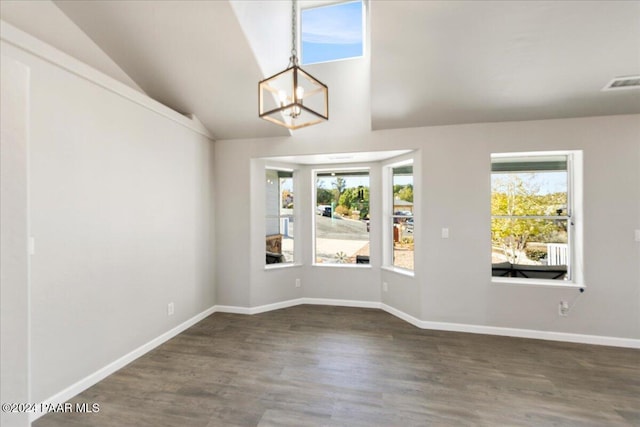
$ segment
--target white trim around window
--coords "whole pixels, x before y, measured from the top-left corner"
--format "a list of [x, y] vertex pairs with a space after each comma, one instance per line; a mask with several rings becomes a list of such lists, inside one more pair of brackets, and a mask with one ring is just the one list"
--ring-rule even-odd
[[[531, 214], [517, 215], [492, 215], [492, 219], [513, 218], [540, 220], [556, 220], [566, 222], [566, 258], [567, 270], [566, 277], [562, 280], [537, 277], [510, 277], [512, 274], [506, 273], [506, 277], [499, 276], [498, 263], [492, 260], [492, 273], [491, 282], [498, 284], [528, 285], [554, 287], [585, 288], [585, 283], [583, 257], [583, 170], [582, 151], [578, 150], [559, 151], [524, 152], [504, 153], [495, 153], [491, 155], [492, 162], [491, 173], [508, 173], [510, 160], [513, 160], [513, 165], [522, 165], [518, 172], [523, 173], [540, 171], [535, 166], [541, 165], [548, 170], [566, 170], [567, 174], [566, 191], [566, 207], [558, 209], [558, 213]], [[551, 260], [547, 251], [547, 264], [552, 265]], [[548, 252], [553, 243], [547, 244]], [[500, 169], [500, 172], [493, 172], [494, 169]], [[494, 163], [499, 165], [497, 168]]]
[[[383, 164], [382, 171], [382, 192], [383, 196], [382, 217], [382, 252], [383, 256], [382, 265], [382, 269], [411, 277], [415, 277], [415, 265], [411, 268], [404, 268], [395, 264], [394, 255], [394, 247], [396, 236], [393, 232], [398, 233], [410, 232], [407, 228], [408, 224], [398, 230], [394, 230], [396, 227], [395, 221], [406, 220], [410, 218], [412, 223], [409, 237], [413, 240], [413, 249], [412, 254], [414, 263], [417, 258], [416, 254], [420, 252], [416, 250], [419, 246], [418, 231], [420, 227], [419, 220], [420, 216], [419, 201], [419, 191], [415, 191], [415, 185], [420, 182], [415, 174], [419, 173], [418, 169], [416, 152], [413, 152], [388, 161]], [[402, 209], [395, 210], [394, 189], [394, 170], [407, 166], [412, 166], [412, 174], [413, 204], [410, 209], [404, 209], [412, 215], [404, 215], [396, 214], [396, 211], [402, 211]]]

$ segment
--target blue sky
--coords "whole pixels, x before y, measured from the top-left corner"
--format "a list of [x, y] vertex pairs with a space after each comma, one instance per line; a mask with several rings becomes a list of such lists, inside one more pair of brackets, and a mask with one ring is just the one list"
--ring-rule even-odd
[[302, 63], [305, 64], [362, 56], [363, 50], [362, 3], [358, 1], [302, 10], [301, 17]]
[[[343, 177], [345, 180], [345, 188], [351, 188], [361, 186], [369, 187], [369, 176], [363, 177]], [[330, 190], [334, 188], [333, 184], [335, 181], [334, 177], [325, 177], [317, 179], [320, 188], [328, 189]]]
[[508, 175], [516, 175], [533, 186], [539, 188], [538, 194], [543, 195], [558, 192], [567, 192], [567, 171], [555, 171], [553, 172], [520, 173], [503, 174], [499, 173], [492, 173], [492, 184]]

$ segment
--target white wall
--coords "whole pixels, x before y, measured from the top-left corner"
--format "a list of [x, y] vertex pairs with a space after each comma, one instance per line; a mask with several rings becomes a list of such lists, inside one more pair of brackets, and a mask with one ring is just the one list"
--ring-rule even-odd
[[[0, 262], [0, 361], [1, 374], [0, 403], [29, 403], [30, 393], [29, 375], [30, 377], [29, 354], [30, 348], [29, 305], [30, 292], [29, 283], [28, 228], [27, 216], [28, 206], [28, 173], [27, 169], [29, 122], [29, 68], [5, 55], [1, 55], [0, 112]], [[3, 410], [0, 414], [0, 424], [6, 427], [28, 426], [28, 414], [23, 412], [8, 412]]]
[[[3, 25], [2, 53], [30, 67], [28, 179], [30, 204], [28, 219], [31, 234], [35, 239], [35, 254], [30, 258], [31, 314], [31, 401], [42, 402], [215, 305], [213, 233], [214, 209], [213, 190], [213, 150], [211, 142], [197, 124], [138, 93], [30, 38]], [[168, 302], [175, 302], [175, 314], [169, 318], [167, 311]], [[8, 38], [23, 49], [6, 43]]]
[[[244, 257], [234, 259], [233, 269], [226, 269], [218, 290], [219, 303], [247, 307], [299, 297], [334, 298], [384, 302], [421, 320], [629, 338], [640, 338], [640, 244], [634, 241], [634, 229], [640, 228], [640, 156], [640, 117], [635, 115], [466, 125], [366, 132], [344, 137], [323, 138], [315, 134], [295, 133], [293, 137], [263, 140], [217, 141], [215, 145], [217, 161], [225, 168], [216, 170], [217, 181], [226, 180], [234, 184], [218, 188], [220, 200], [231, 200], [234, 207], [254, 204], [248, 176], [251, 159], [274, 156], [399, 149], [420, 149], [421, 172], [416, 184], [422, 198], [417, 207], [421, 213], [416, 220], [416, 237], [420, 243], [416, 250], [416, 263], [421, 268], [413, 279], [386, 271], [377, 275], [370, 270], [322, 268], [307, 265], [275, 272], [251, 267], [251, 260]], [[577, 289], [493, 284], [490, 278], [490, 153], [537, 150], [584, 150], [584, 239], [586, 292], [580, 296]], [[246, 253], [252, 238], [250, 228], [239, 225], [224, 246], [228, 253]], [[558, 317], [557, 308], [561, 299], [575, 303], [568, 317]], [[311, 226], [307, 224], [299, 240], [309, 243]], [[295, 277], [303, 277], [302, 291], [293, 290]], [[380, 294], [380, 280], [389, 282], [389, 292]], [[450, 239], [440, 238], [442, 227], [450, 228]], [[251, 299], [255, 291], [266, 298]], [[239, 224], [249, 219], [241, 212]], [[224, 224], [217, 223], [218, 231], [224, 233]]]
[[[301, 267], [287, 267], [268, 271], [269, 274], [261, 275], [260, 273], [265, 272], [265, 236], [272, 233], [267, 230], [265, 222], [266, 207], [265, 203], [268, 189], [265, 185], [265, 167], [267, 163], [257, 159], [250, 163], [250, 185], [251, 189], [250, 222], [249, 232], [250, 245], [244, 253], [250, 269], [248, 277], [251, 285], [246, 288], [249, 292], [249, 299], [242, 302], [240, 306], [258, 306], [302, 297], [301, 289], [295, 289], [295, 278], [301, 278]], [[294, 223], [294, 247], [302, 247], [303, 242], [296, 232], [301, 226]], [[299, 211], [303, 202], [296, 197], [295, 204], [295, 209]], [[271, 162], [267, 165], [273, 167], [285, 167], [286, 165]], [[299, 182], [295, 182], [294, 194], [298, 194]], [[262, 283], [255, 283], [258, 277], [262, 278]], [[296, 181], [300, 175], [299, 170], [295, 177]], [[243, 228], [240, 223], [236, 229]], [[280, 199], [276, 193], [276, 200]]]

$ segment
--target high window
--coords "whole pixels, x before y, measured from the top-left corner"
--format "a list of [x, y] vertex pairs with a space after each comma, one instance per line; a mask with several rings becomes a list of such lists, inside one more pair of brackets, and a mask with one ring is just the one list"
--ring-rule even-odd
[[363, 56], [364, 25], [362, 0], [338, 3], [319, 7], [305, 9], [301, 10], [301, 51], [302, 65], [307, 64], [353, 58]]
[[576, 268], [582, 252], [577, 248], [576, 227], [579, 216], [576, 208], [577, 184], [574, 173], [577, 154], [564, 153], [492, 154], [491, 169], [491, 220], [492, 276], [526, 279], [541, 279], [570, 282], [580, 275]]
[[267, 168], [265, 175], [265, 213], [266, 239], [266, 264], [270, 264], [294, 263], [294, 178], [293, 171], [280, 170]]
[[392, 198], [392, 209], [389, 210], [390, 214], [389, 220], [391, 224], [392, 236], [392, 263], [393, 267], [414, 271], [414, 220], [413, 197], [414, 191], [413, 168], [413, 164], [406, 164], [391, 168], [392, 194], [388, 195]]
[[370, 247], [369, 230], [369, 170], [365, 169], [350, 170], [315, 171], [315, 258], [315, 264], [369, 264]]

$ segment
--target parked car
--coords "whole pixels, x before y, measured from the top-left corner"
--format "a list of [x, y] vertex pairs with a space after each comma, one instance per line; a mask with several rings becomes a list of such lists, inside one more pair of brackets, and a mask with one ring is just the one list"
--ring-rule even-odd
[[405, 223], [407, 233], [413, 233], [414, 229], [414, 219], [415, 218], [411, 217], [407, 219]]
[[402, 216], [411, 217], [414, 215], [411, 211], [395, 211], [394, 214], [395, 217], [393, 222], [397, 224], [404, 223], [410, 218], [404, 219], [406, 218], [397, 218]]
[[328, 217], [332, 217], [332, 208], [330, 206], [326, 206], [328, 207], [325, 207], [322, 213], [322, 216]]
[[326, 205], [318, 205], [316, 209], [316, 213], [319, 215], [323, 215], [327, 207], [330, 208], [330, 206]]

